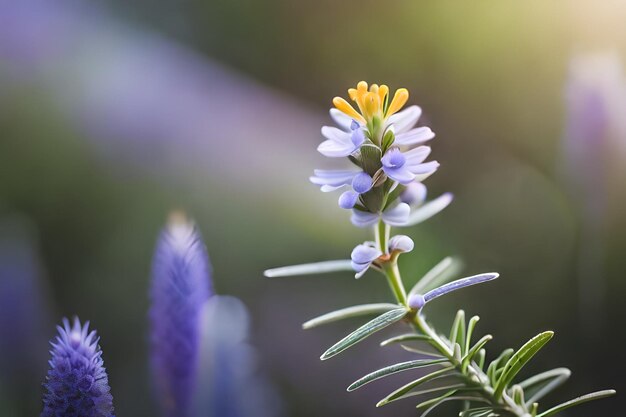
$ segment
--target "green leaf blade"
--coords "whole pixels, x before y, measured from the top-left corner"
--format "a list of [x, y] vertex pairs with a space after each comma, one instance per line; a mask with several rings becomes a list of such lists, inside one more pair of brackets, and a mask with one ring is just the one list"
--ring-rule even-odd
[[376, 407], [380, 407], [387, 404], [391, 402], [402, 398], [412, 390], [417, 387], [423, 384], [432, 380], [446, 376], [454, 375], [454, 373], [450, 373], [456, 368], [453, 366], [449, 366], [433, 372], [406, 384], [394, 391], [390, 394], [381, 400], [377, 403]]
[[369, 383], [384, 377], [398, 373], [407, 370], [415, 369], [444, 363], [448, 363], [448, 359], [436, 359], [432, 360], [424, 359], [416, 360], [404, 362], [385, 367], [366, 375], [353, 383], [347, 388], [347, 391], [353, 391]]
[[312, 319], [306, 322], [302, 325], [303, 329], [308, 329], [345, 319], [367, 315], [376, 314], [381, 314], [394, 309], [398, 308], [398, 304], [384, 303], [374, 303], [372, 304], [367, 304], [348, 307], [327, 313]]
[[396, 309], [388, 311], [372, 320], [354, 331], [329, 348], [320, 358], [322, 360], [326, 360], [342, 352], [357, 343], [368, 337], [374, 333], [398, 321], [405, 317], [408, 311], [406, 308], [396, 308]]
[[616, 390], [603, 390], [578, 397], [574, 399], [558, 405], [537, 415], [537, 417], [546, 417], [554, 415], [568, 408], [585, 403], [591, 401], [608, 397], [616, 394]]
[[550, 331], [546, 331], [534, 337], [524, 344], [518, 351], [514, 353], [505, 365], [502, 373], [495, 387], [494, 397], [498, 399], [501, 398], [503, 392], [509, 384], [523, 367], [553, 336], [554, 332]]
[[305, 275], [329, 273], [344, 271], [350, 271], [354, 272], [350, 260], [333, 260], [329, 261], [326, 261], [296, 265], [282, 267], [265, 270], [263, 275], [269, 278], [280, 277]]

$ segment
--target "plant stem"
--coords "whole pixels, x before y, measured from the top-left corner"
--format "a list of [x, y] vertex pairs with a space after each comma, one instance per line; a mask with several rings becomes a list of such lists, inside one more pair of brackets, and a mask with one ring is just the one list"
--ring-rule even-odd
[[[471, 362], [465, 371], [463, 368], [462, 361], [455, 357], [453, 348], [447, 344], [427, 322], [418, 310], [413, 314], [409, 316], [411, 323], [417, 330], [431, 338], [430, 344], [453, 364], [457, 370], [462, 376], [468, 386], [475, 387], [479, 389], [484, 398], [493, 405], [506, 408], [516, 415], [522, 417], [528, 415], [526, 411], [520, 407], [504, 392], [501, 399], [496, 399], [494, 395], [494, 389], [490, 386], [488, 377], [480, 368]], [[408, 304], [402, 280], [397, 263], [395, 258], [384, 264], [382, 269], [385, 274], [398, 303], [404, 305]]]

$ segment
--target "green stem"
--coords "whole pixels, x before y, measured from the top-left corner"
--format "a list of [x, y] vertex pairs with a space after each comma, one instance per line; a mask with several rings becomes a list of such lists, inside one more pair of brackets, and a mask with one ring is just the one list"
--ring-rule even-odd
[[[473, 363], [469, 364], [465, 370], [461, 361], [454, 355], [454, 351], [437, 333], [426, 321], [419, 311], [410, 316], [411, 324], [419, 331], [431, 338], [430, 344], [449, 361], [459, 372], [465, 380], [466, 385], [479, 388], [484, 398], [488, 400], [491, 404], [506, 408], [512, 411], [516, 416], [524, 416], [528, 413], [520, 407], [505, 393], [500, 400], [495, 398], [493, 389], [489, 384], [489, 379], [485, 373]], [[398, 303], [405, 305], [407, 302], [406, 295], [396, 259], [394, 257], [391, 261], [384, 264], [382, 269], [386, 276]]]

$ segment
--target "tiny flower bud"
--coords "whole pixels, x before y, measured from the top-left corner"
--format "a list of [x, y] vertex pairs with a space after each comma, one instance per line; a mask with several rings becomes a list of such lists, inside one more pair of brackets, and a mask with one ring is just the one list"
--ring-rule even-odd
[[423, 295], [419, 294], [414, 294], [409, 297], [408, 302], [408, 306], [413, 309], [418, 310], [419, 310], [424, 306], [426, 302]]
[[354, 207], [358, 199], [359, 195], [357, 192], [353, 191], [346, 191], [340, 195], [338, 202], [339, 207], [345, 209], [350, 209]]

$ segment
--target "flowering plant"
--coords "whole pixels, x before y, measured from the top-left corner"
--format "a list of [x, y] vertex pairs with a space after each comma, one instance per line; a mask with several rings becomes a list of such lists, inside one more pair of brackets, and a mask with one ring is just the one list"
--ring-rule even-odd
[[390, 89], [385, 85], [369, 85], [363, 81], [347, 91], [356, 108], [343, 98], [335, 97], [330, 114], [340, 128], [324, 126], [321, 134], [327, 139], [317, 147], [319, 152], [330, 158], [348, 158], [356, 168], [352, 170], [316, 170], [310, 180], [325, 192], [345, 189], [338, 201], [339, 207], [352, 211], [351, 220], [356, 227], [373, 227], [375, 240], [355, 246], [350, 260], [338, 260], [276, 268], [265, 271], [265, 276], [272, 277], [354, 270], [358, 279], [370, 269], [378, 271], [386, 278], [394, 297], [393, 303], [377, 303], [352, 306], [325, 314], [304, 323], [305, 329], [351, 317], [372, 315], [376, 317], [355, 330], [325, 351], [320, 359], [329, 359], [384, 328], [400, 322], [406, 322], [412, 330], [381, 342], [381, 346], [400, 344], [406, 349], [419, 355], [415, 360], [394, 364], [365, 375], [347, 388], [350, 392], [381, 378], [400, 372], [423, 368], [427, 370], [425, 374], [397, 389], [378, 402], [377, 407], [408, 397], [419, 396], [417, 407], [424, 417], [440, 405], [450, 401], [461, 401], [459, 417], [513, 416], [526, 417], [547, 417], [584, 402], [613, 395], [615, 390], [605, 390], [585, 395], [545, 410], [540, 410], [538, 401], [568, 378], [571, 372], [565, 368], [558, 368], [539, 373], [522, 381], [517, 378], [519, 372], [552, 337], [554, 332], [547, 331], [535, 336], [517, 350], [507, 349], [488, 362], [485, 346], [492, 338], [491, 334], [475, 338], [475, 329], [479, 318], [475, 316], [466, 321], [463, 310], [458, 311], [449, 332], [443, 335], [427, 321], [424, 310], [431, 301], [451, 292], [498, 278], [498, 273], [484, 273], [449, 282], [456, 266], [451, 258], [444, 259], [427, 273], [407, 292], [398, 265], [398, 257], [413, 250], [413, 241], [406, 235], [391, 236], [391, 228], [413, 226], [440, 212], [453, 200], [447, 193], [431, 201], [426, 202], [426, 187], [421, 183], [438, 169], [437, 161], [426, 162], [431, 150], [425, 143], [436, 136], [428, 127], [415, 127], [422, 110], [416, 105], [402, 110], [410, 95], [406, 89], [398, 89], [390, 100]]

